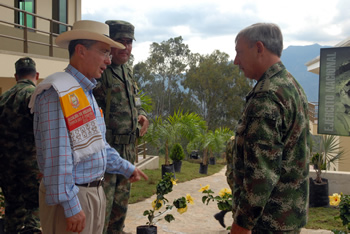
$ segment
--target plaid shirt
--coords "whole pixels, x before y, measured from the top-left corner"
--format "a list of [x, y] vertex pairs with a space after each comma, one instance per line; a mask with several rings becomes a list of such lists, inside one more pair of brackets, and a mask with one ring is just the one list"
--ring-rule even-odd
[[96, 180], [102, 177], [106, 171], [110, 173], [121, 174], [129, 179], [135, 168], [132, 164], [120, 157], [118, 152], [109, 146], [105, 138], [106, 129], [103, 117], [92, 93], [92, 89], [96, 86], [96, 82], [95, 78], [91, 81], [69, 64], [65, 71], [71, 75], [78, 81], [85, 93], [93, 109], [103, 137], [106, 145], [105, 149], [98, 153], [92, 155], [78, 164], [74, 164], [72, 155], [70, 138], [68, 133], [59, 98], [56, 90], [52, 87], [38, 95], [36, 99], [34, 114], [34, 133], [37, 152], [37, 158], [40, 171], [43, 173], [43, 180], [46, 190], [46, 201], [48, 205], [53, 205], [60, 204], [64, 209], [66, 217], [70, 217], [80, 212], [81, 208], [79, 200], [77, 196], [79, 189], [75, 184], [85, 184]]

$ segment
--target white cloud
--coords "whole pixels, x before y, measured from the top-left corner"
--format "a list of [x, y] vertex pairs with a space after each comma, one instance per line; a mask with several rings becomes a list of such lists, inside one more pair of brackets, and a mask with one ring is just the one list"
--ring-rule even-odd
[[347, 12], [350, 5], [349, 0], [335, 0], [331, 1], [321, 0], [296, 0], [292, 1], [270, 0], [247, 0], [243, 1], [225, 0], [180, 0], [174, 1], [154, 0], [150, 1], [138, 0], [121, 1], [109, 0], [82, 0], [82, 19], [89, 19], [103, 22], [110, 19], [122, 19], [130, 22], [135, 25], [135, 31], [136, 41], [133, 50], [136, 62], [147, 59], [149, 51], [149, 45], [153, 42], [160, 43], [174, 37], [181, 36], [192, 52], [207, 54], [211, 53], [216, 49], [229, 54], [232, 60], [235, 56], [234, 45], [235, 35], [243, 28], [257, 22], [273, 22], [280, 26], [284, 35], [284, 42], [285, 48], [290, 45], [308, 45], [316, 43], [323, 45], [333, 45], [349, 36], [350, 30], [350, 20]]

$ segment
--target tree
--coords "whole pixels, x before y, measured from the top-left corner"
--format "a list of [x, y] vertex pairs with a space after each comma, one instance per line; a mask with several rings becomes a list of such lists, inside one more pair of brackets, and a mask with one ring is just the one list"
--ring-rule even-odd
[[209, 129], [213, 130], [220, 127], [228, 127], [232, 129], [235, 125], [241, 114], [245, 101], [245, 97], [251, 88], [253, 81], [246, 79], [240, 71], [238, 66], [234, 65], [232, 61], [229, 61], [229, 55], [220, 51], [216, 50], [212, 54], [203, 56], [198, 54], [194, 54], [191, 56], [190, 67], [183, 83], [184, 87], [189, 89], [189, 93], [191, 93], [193, 101], [199, 109], [199, 113], [207, 121]]
[[183, 38], [181, 36], [174, 38], [172, 38], [159, 44], [154, 42], [150, 47], [150, 55], [147, 61], [136, 64], [134, 68], [134, 76], [144, 90], [151, 96], [154, 103], [154, 109], [153, 116], [167, 116], [174, 112], [177, 109], [179, 109], [181, 101], [186, 100], [184, 93], [181, 89], [180, 83], [183, 79], [186, 71], [191, 53], [187, 45], [183, 43]]

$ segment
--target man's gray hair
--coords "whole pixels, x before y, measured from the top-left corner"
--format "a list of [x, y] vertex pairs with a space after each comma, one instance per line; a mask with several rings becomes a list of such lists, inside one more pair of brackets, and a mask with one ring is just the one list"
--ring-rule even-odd
[[75, 51], [75, 47], [79, 44], [80, 44], [87, 48], [88, 49], [97, 42], [96, 40], [82, 39], [76, 39], [78, 40], [74, 40], [70, 41], [69, 46], [68, 44], [69, 58], [71, 58], [72, 57]]
[[283, 48], [283, 38], [282, 33], [278, 25], [271, 23], [256, 23], [240, 31], [236, 37], [235, 42], [237, 43], [238, 39], [242, 37], [246, 39], [250, 42], [251, 46], [255, 43], [259, 41], [261, 41], [268, 50], [279, 57], [281, 57], [281, 55]]

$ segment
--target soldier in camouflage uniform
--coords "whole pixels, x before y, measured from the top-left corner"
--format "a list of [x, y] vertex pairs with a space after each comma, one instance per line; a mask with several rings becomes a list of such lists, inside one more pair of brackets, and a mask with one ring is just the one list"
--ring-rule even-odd
[[302, 88], [292, 75], [288, 72], [280, 60], [283, 44], [282, 34], [278, 26], [274, 24], [257, 23], [244, 29], [236, 36], [236, 56], [234, 62], [244, 73], [247, 78], [258, 80], [256, 84], [246, 98], [245, 108], [236, 128], [235, 143], [232, 149], [232, 162], [228, 169], [227, 176], [229, 181], [233, 180], [232, 184], [233, 204], [233, 215], [234, 221], [232, 225], [231, 233], [300, 233], [301, 228], [307, 223], [309, 162], [309, 150], [310, 140], [308, 114], [308, 101]]
[[18, 60], [15, 64], [16, 73], [15, 76], [17, 84], [0, 97], [0, 143], [1, 147], [0, 156], [0, 183], [5, 199], [5, 229], [6, 233], [41, 233], [38, 215], [38, 208], [39, 172], [36, 159], [36, 155], [33, 131], [33, 117], [28, 107], [29, 101], [31, 96], [34, 91], [39, 75], [36, 71], [35, 63], [29, 56]]
[[[112, 64], [105, 70], [94, 91], [95, 98], [102, 109], [104, 113], [107, 130], [107, 140], [109, 144], [119, 152], [120, 156], [133, 163], [135, 162], [136, 152], [135, 144], [138, 136], [143, 136], [146, 132], [149, 124], [146, 113], [141, 107], [141, 101], [138, 95], [139, 89], [133, 77], [132, 70], [130, 66], [126, 64], [130, 58], [134, 36], [134, 26], [127, 22], [119, 20], [110, 20], [105, 22], [110, 26], [110, 37], [114, 40], [121, 43], [126, 47], [124, 50], [112, 48]], [[105, 228], [104, 233], [123, 233], [124, 221], [125, 221], [130, 193], [130, 183], [123, 175], [114, 175], [106, 173], [104, 187], [107, 199]], [[139, 131], [138, 124], [140, 124], [141, 128]]]

